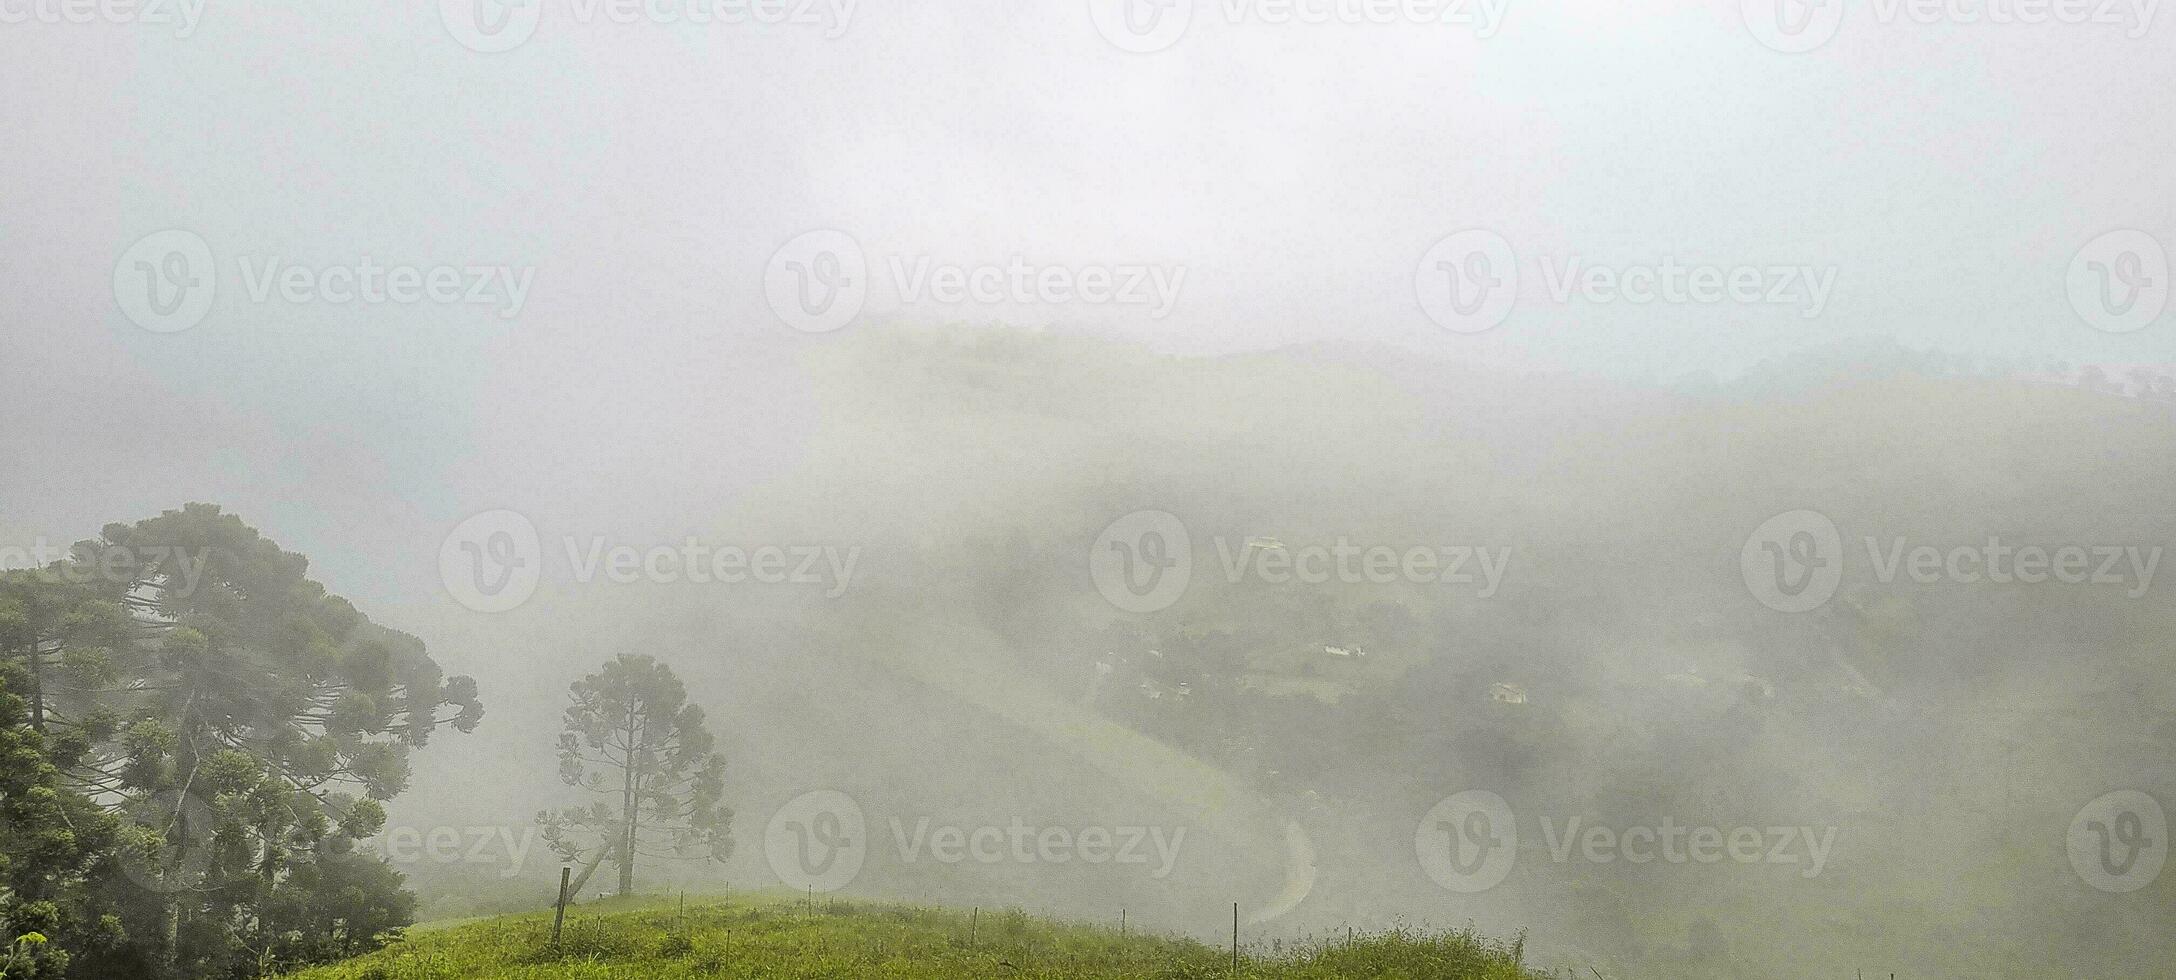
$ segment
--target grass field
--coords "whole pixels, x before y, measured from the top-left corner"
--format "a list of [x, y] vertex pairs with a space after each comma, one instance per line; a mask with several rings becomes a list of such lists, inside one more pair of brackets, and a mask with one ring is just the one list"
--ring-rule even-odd
[[[955, 978], [1232, 978], [1232, 953], [1185, 939], [1119, 933], [1114, 929], [1051, 922], [1016, 912], [973, 912], [908, 906], [739, 896], [689, 901], [683, 913], [677, 900], [614, 900], [572, 908], [560, 943], [552, 944], [550, 911], [411, 930], [406, 940], [364, 957], [291, 975], [291, 980], [445, 980], [488, 977], [515, 980], [668, 980], [727, 977], [951, 980]], [[1521, 967], [1519, 947], [1464, 933], [1393, 932], [1286, 948], [1270, 955], [1244, 950], [1237, 976], [1270, 980], [1336, 978], [1523, 980], [1542, 976]]]

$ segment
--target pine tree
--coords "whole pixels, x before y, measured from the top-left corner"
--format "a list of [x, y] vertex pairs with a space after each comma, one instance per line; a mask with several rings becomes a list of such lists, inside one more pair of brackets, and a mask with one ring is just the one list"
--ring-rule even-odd
[[559, 745], [563, 781], [617, 801], [538, 814], [546, 842], [567, 861], [587, 864], [576, 892], [603, 861], [616, 863], [620, 895], [633, 892], [637, 857], [724, 860], [731, 852], [730, 809], [722, 804], [723, 760], [718, 755], [700, 707], [687, 703], [685, 688], [670, 668], [648, 656], [622, 655], [570, 686], [571, 699]]
[[[417, 638], [378, 625], [307, 577], [308, 563], [215, 506], [194, 504], [136, 524], [114, 524], [49, 567], [0, 575], [0, 670], [11, 693], [0, 699], [0, 754], [12, 778], [37, 784], [0, 787], [0, 863], [27, 854], [23, 864], [1, 864], [9, 924], [51, 921], [52, 956], [68, 950], [96, 974], [171, 977], [251, 975], [264, 965], [360, 952], [406, 921], [414, 902], [382, 860], [354, 853], [354, 842], [379, 832], [385, 801], [407, 786], [409, 752], [442, 726], [470, 732], [484, 713], [471, 678], [445, 676]], [[67, 880], [70, 863], [40, 829], [62, 819], [77, 837], [108, 828], [93, 868]], [[61, 870], [54, 880], [14, 872], [44, 866]]]

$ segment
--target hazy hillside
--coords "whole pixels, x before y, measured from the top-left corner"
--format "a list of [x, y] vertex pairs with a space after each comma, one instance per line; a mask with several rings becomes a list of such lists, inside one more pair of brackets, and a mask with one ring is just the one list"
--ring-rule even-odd
[[294, 980], [415, 980], [483, 976], [521, 980], [626, 977], [660, 980], [727, 978], [970, 978], [1043, 977], [1055, 979], [1241, 977], [1275, 980], [1426, 977], [1438, 980], [1530, 980], [1538, 975], [1521, 968], [1518, 941], [1500, 942], [1461, 932], [1397, 932], [1329, 937], [1273, 949], [1241, 949], [1236, 975], [1231, 951], [1184, 940], [1106, 926], [1048, 922], [1015, 910], [959, 910], [856, 902], [804, 902], [744, 897], [733, 900], [619, 901], [576, 912], [553, 944], [551, 916], [541, 914], [507, 917], [423, 931], [404, 943], [348, 962], [293, 974]]
[[[1899, 371], [1867, 381], [1777, 365], [1787, 383], [1705, 392], [1490, 374], [1383, 350], [1322, 346], [1231, 358], [1181, 358], [1075, 337], [967, 329], [843, 338], [809, 355], [821, 418], [800, 464], [698, 530], [749, 540], [820, 540], [864, 549], [854, 586], [839, 598], [774, 590], [726, 603], [693, 588], [596, 595], [581, 608], [584, 623], [629, 623], [634, 646], [672, 658], [732, 728], [743, 842], [760, 842], [771, 811], [811, 787], [843, 789], [869, 812], [875, 846], [849, 893], [1102, 914], [1117, 906], [1212, 937], [1230, 901], [1282, 915], [1248, 927], [1262, 936], [1413, 920], [1531, 931], [1539, 960], [1687, 976], [1835, 976], [1840, 968], [2039, 977], [2057, 963], [2137, 963], [2166, 924], [2166, 903], [2084, 889], [2063, 856], [2065, 826], [2116, 770], [2145, 789], [2170, 787], [2172, 609], [2165, 584], [1921, 583], [1879, 565], [1897, 545], [2155, 545], [2176, 530], [2162, 491], [2176, 474], [2176, 405], [2158, 400], [2001, 379]], [[1130, 823], [1191, 828], [1173, 873], [906, 860], [890, 839], [919, 820], [970, 825]], [[1626, 826], [1663, 819], [1829, 834], [1824, 866], [1592, 863], [1554, 856], [1535, 818]], [[1358, 545], [1452, 546], [1505, 555], [1496, 583], [1229, 581], [1218, 549], [1265, 537], [1295, 548], [1345, 537]], [[1193, 534], [1194, 577], [1182, 601], [1154, 614], [1123, 613], [1099, 596], [1083, 556], [1106, 523], [1141, 508], [1176, 514]], [[1523, 818], [1518, 867], [1480, 895], [1444, 891], [1415, 859], [1414, 825], [1438, 799], [1473, 788], [1500, 793]], [[1768, 609], [1741, 578], [1740, 547], [1771, 516], [1800, 508], [1825, 513], [1841, 531], [1845, 568], [1834, 600], [1806, 614]], [[745, 847], [724, 881], [774, 881], [758, 847]], [[538, 655], [573, 659], [583, 640], [548, 629]], [[1365, 650], [1364, 663], [1324, 654], [1324, 647]]]

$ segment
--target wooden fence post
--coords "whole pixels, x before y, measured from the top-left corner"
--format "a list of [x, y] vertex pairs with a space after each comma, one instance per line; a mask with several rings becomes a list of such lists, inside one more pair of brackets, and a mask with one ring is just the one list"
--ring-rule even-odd
[[557, 899], [552, 941], [555, 946], [560, 942], [568, 897], [571, 869], [571, 865], [563, 865]]
[[1239, 905], [1236, 901], [1233, 905], [1232, 953], [1232, 976], [1237, 978], [1239, 971]]

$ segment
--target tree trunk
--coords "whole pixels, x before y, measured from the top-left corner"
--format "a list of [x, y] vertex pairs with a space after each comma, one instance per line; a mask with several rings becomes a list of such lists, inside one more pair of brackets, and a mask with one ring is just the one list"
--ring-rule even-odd
[[42, 691], [43, 640], [34, 633], [27, 649], [30, 671], [29, 694], [31, 726], [33, 730], [42, 734], [46, 731], [43, 690]]
[[568, 889], [568, 904], [574, 904], [591, 877], [604, 861], [610, 851], [601, 849], [597, 854], [584, 868], [580, 874], [571, 884]]
[[635, 789], [639, 754], [637, 750], [637, 720], [634, 700], [629, 700], [626, 734], [626, 754], [623, 775], [623, 814], [624, 830], [619, 851], [619, 895], [632, 894], [633, 887], [637, 820]]

